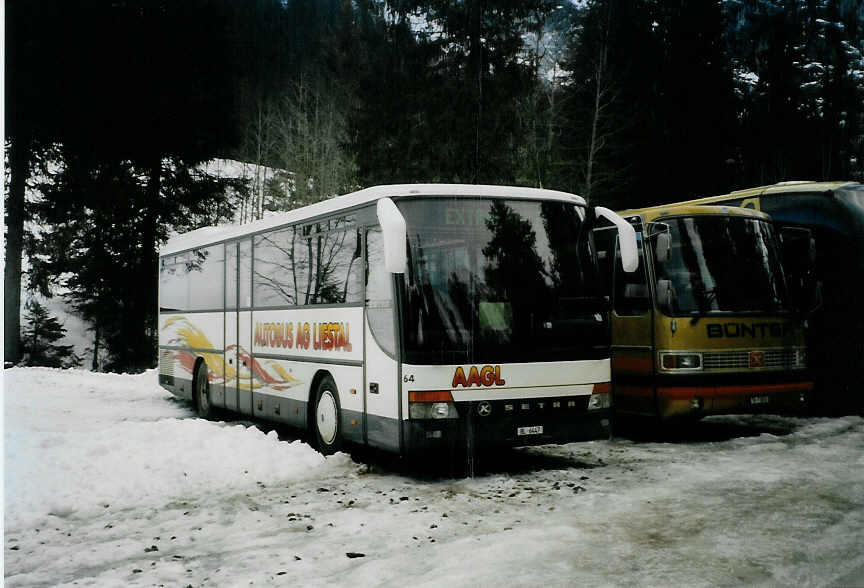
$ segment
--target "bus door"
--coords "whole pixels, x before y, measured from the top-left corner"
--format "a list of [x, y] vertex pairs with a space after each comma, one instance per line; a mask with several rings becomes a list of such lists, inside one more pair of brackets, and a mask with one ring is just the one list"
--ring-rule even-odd
[[648, 284], [641, 226], [636, 226], [637, 246], [640, 264], [636, 272], [628, 273], [623, 271], [619, 247], [616, 240], [613, 276], [611, 324], [613, 395], [613, 405], [616, 411], [633, 414], [656, 414], [653, 329], [654, 312]]
[[374, 228], [366, 232], [365, 310], [364, 331], [364, 437], [368, 445], [393, 450], [399, 450], [401, 412], [400, 407], [399, 369], [396, 357], [396, 327], [393, 288], [394, 277], [385, 269], [383, 241], [380, 229]]
[[252, 401], [251, 340], [252, 322], [251, 303], [251, 282], [252, 248], [251, 238], [235, 243], [228, 243], [226, 254], [226, 295], [225, 328], [226, 398], [226, 408], [250, 415], [252, 414]]
[[238, 256], [238, 329], [237, 346], [239, 375], [238, 380], [238, 409], [241, 413], [253, 415], [253, 399], [252, 395], [254, 380], [252, 350], [252, 280], [253, 250], [251, 238], [240, 241]]
[[237, 301], [238, 267], [237, 261], [238, 247], [238, 242], [231, 242], [226, 244], [225, 264], [225, 315], [224, 319], [225, 337], [224, 357], [225, 373], [225, 408], [232, 411], [238, 411], [237, 396], [238, 374], [237, 365], [237, 342], [238, 322]]

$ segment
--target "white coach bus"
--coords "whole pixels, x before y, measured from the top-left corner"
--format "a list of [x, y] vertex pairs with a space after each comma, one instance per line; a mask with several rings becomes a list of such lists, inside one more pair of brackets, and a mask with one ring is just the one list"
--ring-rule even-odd
[[172, 238], [160, 252], [159, 382], [166, 390], [193, 402], [202, 418], [224, 410], [304, 428], [322, 453], [332, 453], [349, 441], [400, 453], [490, 444], [527, 445], [595, 438], [606, 431], [610, 398], [610, 359], [607, 305], [598, 282], [592, 228], [597, 214], [618, 223], [625, 266], [632, 270], [637, 262], [634, 229], [606, 208], [589, 208], [579, 196], [547, 190], [480, 185], [396, 185], [373, 187], [245, 225], [204, 228]]

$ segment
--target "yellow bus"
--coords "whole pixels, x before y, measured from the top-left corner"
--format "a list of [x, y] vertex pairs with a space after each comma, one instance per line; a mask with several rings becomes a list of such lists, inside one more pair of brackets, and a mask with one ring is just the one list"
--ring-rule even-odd
[[599, 228], [594, 232], [600, 263], [610, 285], [613, 388], [615, 415], [651, 417], [661, 420], [731, 413], [800, 411], [813, 387], [806, 369], [807, 357], [803, 319], [792, 306], [781, 261], [783, 253], [770, 216], [757, 211], [734, 207], [669, 205], [619, 212], [636, 230], [640, 261], [637, 272], [623, 273], [617, 249], [615, 227]]
[[[808, 344], [810, 363], [816, 386], [813, 400], [817, 411], [831, 413], [864, 413], [864, 388], [860, 374], [864, 361], [864, 318], [857, 297], [864, 283], [864, 184], [853, 182], [823, 182], [793, 181], [741, 190], [728, 194], [695, 200], [688, 204], [741, 206], [768, 213], [780, 231], [796, 228], [808, 229], [812, 234], [814, 245], [813, 277], [820, 287], [821, 305], [808, 319]], [[811, 261], [803, 253], [783, 260], [787, 270], [798, 271], [802, 261], [806, 266]]]

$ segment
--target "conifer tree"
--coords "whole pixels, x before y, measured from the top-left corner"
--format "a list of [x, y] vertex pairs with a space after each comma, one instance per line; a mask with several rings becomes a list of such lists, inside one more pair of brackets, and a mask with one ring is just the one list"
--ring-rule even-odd
[[571, 157], [567, 169], [572, 180], [567, 189], [588, 196], [594, 203], [615, 208], [624, 208], [641, 204], [637, 199], [648, 198], [644, 188], [652, 186], [650, 179], [657, 166], [657, 148], [662, 132], [657, 114], [658, 90], [657, 69], [662, 60], [662, 49], [652, 27], [652, 16], [647, 3], [622, 0], [593, 0], [575, 24], [564, 66], [572, 73], [563, 93], [567, 120], [561, 148]]
[[66, 330], [56, 317], [50, 315], [46, 308], [35, 299], [31, 299], [25, 306], [24, 322], [21, 339], [24, 365], [63, 368], [80, 366], [81, 358], [74, 353], [72, 345], [58, 345], [58, 341], [64, 338]]
[[22, 257], [26, 239], [25, 223], [30, 217], [25, 195], [29, 181], [45, 155], [60, 138], [62, 119], [56, 98], [66, 92], [60, 76], [46, 74], [58, 61], [54, 46], [46, 40], [59, 38], [67, 25], [63, 18], [60, 0], [8, 0], [6, 4], [5, 132], [6, 182], [4, 186], [5, 210], [4, 317], [4, 360], [15, 364], [21, 357], [20, 340]]
[[[122, 337], [116, 341], [114, 370], [141, 370], [155, 363], [157, 247], [172, 229], [191, 228], [225, 214], [223, 186], [197, 171], [199, 163], [229, 153], [237, 139], [235, 88], [244, 70], [239, 60], [248, 54], [231, 50], [244, 42], [233, 35], [254, 11], [227, 0], [156, 3], [145, 0], [114, 1], [96, 0], [83, 3], [36, 3], [29, 16], [35, 19], [62, 20], [64, 25], [50, 35], [39, 30], [21, 43], [40, 46], [52, 59], [46, 60], [38, 77], [58, 81], [63, 99], [52, 101], [45, 114], [61, 120], [55, 139], [62, 147], [61, 169], [42, 191], [41, 222], [51, 225], [43, 234], [43, 245], [57, 254], [45, 260], [49, 265], [64, 266], [66, 237], [93, 230], [110, 232], [107, 248], [123, 252], [111, 259], [104, 278], [113, 284], [112, 299], [122, 317]], [[66, 272], [81, 276], [93, 274], [84, 266], [71, 264], [60, 271], [42, 272], [42, 283], [55, 282]], [[84, 297], [98, 288], [81, 279], [74, 294]], [[74, 250], [85, 263], [100, 257], [86, 250]], [[27, 96], [15, 96], [16, 105]]]
[[735, 188], [795, 179], [824, 180], [857, 179], [864, 177], [864, 58], [864, 8], [860, 2], [817, 0], [805, 3], [777, 3], [766, 0], [742, 3], [727, 2], [724, 6], [728, 22], [727, 39], [736, 75], [740, 129], [741, 165]]
[[399, 4], [397, 8], [405, 21], [420, 15], [433, 31], [420, 37], [420, 42], [430, 50], [424, 73], [426, 86], [419, 95], [423, 102], [420, 122], [427, 127], [430, 140], [425, 145], [432, 169], [426, 172], [436, 180], [474, 183], [513, 183], [519, 167], [516, 163], [523, 130], [519, 124], [519, 104], [521, 99], [533, 93], [535, 80], [530, 63], [525, 62], [525, 37], [540, 15], [548, 14], [557, 4], [547, 0], [496, 0], [456, 3], [445, 0], [409, 0]]

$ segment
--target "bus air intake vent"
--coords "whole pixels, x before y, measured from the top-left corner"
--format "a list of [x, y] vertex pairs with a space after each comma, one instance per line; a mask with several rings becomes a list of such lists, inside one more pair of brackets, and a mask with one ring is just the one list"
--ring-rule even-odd
[[159, 371], [158, 375], [159, 383], [164, 385], [173, 386], [174, 384], [174, 371], [175, 365], [174, 352], [167, 350], [163, 350], [160, 352], [159, 363]]

